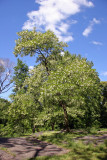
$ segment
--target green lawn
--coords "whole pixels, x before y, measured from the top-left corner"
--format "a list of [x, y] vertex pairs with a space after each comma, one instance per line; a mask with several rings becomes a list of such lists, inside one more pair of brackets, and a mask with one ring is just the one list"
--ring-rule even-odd
[[[107, 160], [107, 140], [102, 139], [102, 143], [98, 142], [98, 139], [94, 139], [88, 142], [88, 144], [84, 144], [86, 143], [82, 140], [76, 140], [79, 138], [77, 137], [92, 136], [97, 136], [99, 137], [105, 135], [103, 134], [107, 134], [107, 129], [104, 129], [99, 132], [94, 129], [93, 128], [90, 132], [85, 131], [81, 130], [82, 131], [76, 131], [76, 130], [70, 133], [62, 132], [56, 132], [58, 131], [53, 132], [49, 131], [50, 132], [44, 132], [43, 135], [39, 136], [38, 139], [58, 145], [58, 146], [66, 148], [70, 150], [70, 152], [66, 154], [58, 156], [39, 157], [34, 158], [31, 160]], [[77, 139], [75, 139], [76, 137]]]

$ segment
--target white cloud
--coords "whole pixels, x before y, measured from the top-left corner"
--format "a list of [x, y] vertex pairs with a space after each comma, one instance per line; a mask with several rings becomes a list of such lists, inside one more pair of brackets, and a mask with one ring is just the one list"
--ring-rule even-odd
[[73, 39], [72, 35], [73, 34], [69, 33], [69, 29], [72, 24], [76, 24], [77, 22], [76, 20], [72, 20], [72, 21], [68, 23], [67, 19], [70, 16], [74, 15], [80, 12], [81, 11], [81, 7], [85, 6], [86, 7], [93, 7], [93, 3], [91, 1], [85, 0], [49, 0], [36, 0], [35, 2], [39, 4], [40, 5], [38, 10], [36, 11], [29, 12], [27, 15], [29, 19], [25, 22], [22, 29], [27, 29], [31, 30], [34, 26], [35, 27], [39, 30], [45, 30], [45, 31], [49, 29], [53, 31], [59, 38], [59, 40], [68, 41], [72, 41]]
[[92, 44], [97, 45], [104, 45], [100, 42], [96, 41], [92, 41]]
[[100, 74], [103, 76], [107, 76], [107, 71], [103, 72]]
[[62, 36], [61, 35], [60, 40], [66, 42], [73, 41], [74, 38], [71, 36]]
[[29, 66], [29, 70], [32, 70], [34, 67], [35, 66]]
[[84, 35], [82, 36], [88, 37], [88, 35], [92, 32], [93, 28], [93, 27], [95, 24], [99, 24], [101, 22], [95, 18], [93, 18], [92, 22], [91, 20], [89, 26], [84, 30], [82, 34]]
[[101, 22], [95, 18], [92, 18], [94, 19], [90, 22], [94, 25], [95, 24], [99, 24]]
[[83, 32], [83, 36], [87, 36], [86, 37], [92, 32], [92, 25], [89, 25]]

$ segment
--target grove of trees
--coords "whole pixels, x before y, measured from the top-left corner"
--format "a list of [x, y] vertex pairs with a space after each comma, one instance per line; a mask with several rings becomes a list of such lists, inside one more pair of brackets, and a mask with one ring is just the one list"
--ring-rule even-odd
[[[8, 128], [7, 132], [16, 133], [34, 132], [40, 130], [44, 130], [65, 129], [69, 132], [73, 128], [101, 127], [107, 127], [107, 119], [106, 121], [107, 113], [107, 82], [101, 82], [96, 71], [93, 67], [93, 63], [84, 58], [79, 55], [71, 54], [67, 51], [64, 50], [67, 44], [58, 40], [54, 33], [48, 30], [48, 31], [44, 33], [38, 32], [35, 29], [31, 31], [25, 30], [18, 33], [18, 38], [16, 41], [16, 45], [14, 49], [14, 55], [17, 57], [23, 57], [28, 55], [35, 58], [35, 62], [37, 62], [32, 70], [29, 70], [28, 66], [24, 63], [18, 58], [17, 62], [17, 66], [14, 67], [14, 74], [12, 80], [14, 87], [13, 92], [10, 96], [11, 100], [11, 103], [7, 102], [7, 100], [3, 111], [1, 112], [0, 117], [0, 125]], [[4, 100], [1, 99], [0, 103], [3, 103], [0, 106], [1, 111], [3, 108]], [[3, 72], [3, 68], [0, 68], [0, 72]]]

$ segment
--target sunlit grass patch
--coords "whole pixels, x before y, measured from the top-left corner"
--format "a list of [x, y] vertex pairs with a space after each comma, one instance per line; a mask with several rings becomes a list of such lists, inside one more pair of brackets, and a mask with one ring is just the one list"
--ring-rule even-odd
[[[107, 142], [105, 139], [104, 143], [100, 143], [96, 144], [96, 140], [90, 141], [90, 143], [86, 144], [85, 144], [83, 140], [79, 139], [80, 140], [75, 140], [75, 138], [87, 136], [91, 136], [93, 134], [86, 132], [88, 133], [81, 131], [83, 132], [75, 132], [77, 131], [69, 133], [63, 132], [55, 133], [57, 132], [50, 133], [48, 132], [38, 137], [41, 140], [55, 144], [59, 145], [58, 146], [66, 148], [70, 150], [70, 152], [66, 154], [58, 156], [54, 156], [40, 157], [35, 158], [38, 160], [56, 160], [106, 160], [107, 158]], [[97, 133], [92, 136], [100, 136], [100, 135], [97, 131]]]

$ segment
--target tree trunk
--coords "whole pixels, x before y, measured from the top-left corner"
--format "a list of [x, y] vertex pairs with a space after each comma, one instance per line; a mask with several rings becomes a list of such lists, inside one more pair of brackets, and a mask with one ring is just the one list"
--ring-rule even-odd
[[42, 60], [45, 66], [48, 76], [50, 75], [48, 65], [48, 60], [47, 59], [41, 51], [39, 49], [39, 51], [43, 58], [43, 60]]
[[45, 62], [45, 66], [48, 76], [50, 75], [48, 65], [47, 61], [45, 60], [44, 64]]
[[36, 127], [33, 121], [32, 120], [31, 125], [32, 133], [35, 133], [35, 129]]
[[62, 107], [64, 112], [64, 118], [66, 130], [68, 133], [70, 131], [68, 118], [67, 112], [65, 104], [62, 103]]
[[52, 126], [52, 130], [54, 130], [54, 127], [55, 123], [54, 122], [50, 125]]
[[33, 125], [32, 132], [33, 133], [35, 133], [35, 125]]

